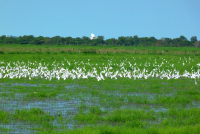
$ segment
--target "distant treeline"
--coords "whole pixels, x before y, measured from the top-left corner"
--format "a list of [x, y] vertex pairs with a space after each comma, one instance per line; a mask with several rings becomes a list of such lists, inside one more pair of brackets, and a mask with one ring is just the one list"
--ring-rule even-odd
[[196, 36], [192, 36], [189, 41], [186, 37], [182, 36], [178, 38], [170, 39], [172, 38], [165, 38], [157, 39], [154, 37], [138, 37], [137, 35], [133, 36], [123, 37], [125, 36], [118, 37], [118, 39], [113, 38], [109, 39], [104, 39], [104, 36], [99, 36], [95, 39], [91, 40], [90, 37], [83, 36], [82, 38], [78, 37], [77, 38], [67, 37], [62, 37], [58, 36], [52, 37], [42, 37], [44, 36], [35, 37], [32, 35], [26, 35], [17, 37], [13, 36], [7, 36], [4, 35], [0, 36], [0, 43], [3, 44], [25, 44], [44, 45], [78, 45], [97, 46], [103, 46], [101, 45], [108, 46], [151, 46], [160, 47], [158, 46], [165, 47], [200, 47], [200, 41], [198, 41]]

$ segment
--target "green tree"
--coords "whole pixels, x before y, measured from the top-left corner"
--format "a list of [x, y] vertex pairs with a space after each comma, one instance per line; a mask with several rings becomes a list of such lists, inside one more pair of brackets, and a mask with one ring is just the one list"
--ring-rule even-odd
[[196, 41], [194, 44], [195, 47], [200, 47], [200, 41]]
[[104, 40], [104, 36], [98, 36], [96, 40], [97, 40], [97, 44], [104, 44], [105, 43]]
[[76, 37], [78, 38], [75, 38], [75, 44], [79, 45], [82, 44], [82, 39], [80, 37]]
[[188, 39], [182, 35], [179, 37], [181, 41], [186, 40]]
[[122, 37], [118, 37], [117, 44], [120, 45], [124, 45], [125, 43], [125, 37], [121, 36]]
[[72, 37], [66, 37], [65, 40], [66, 40], [66, 44], [68, 44], [69, 46], [70, 42], [72, 42], [71, 39], [72, 41]]
[[132, 36], [130, 36], [127, 40], [127, 41], [130, 46], [134, 46], [134, 40]]
[[4, 43], [5, 38], [6, 40], [6, 35], [2, 35], [1, 37], [0, 35], [0, 43]]
[[82, 39], [82, 44], [88, 45], [89, 43], [90, 45], [90, 38], [85, 36], [83, 36]]
[[4, 40], [4, 43], [7, 44], [12, 44], [13, 43], [11, 39], [8, 37], [7, 36]]
[[68, 37], [68, 40], [70, 45], [74, 45], [75, 43], [75, 39], [71, 37]]
[[0, 39], [4, 40], [6, 37], [6, 35], [2, 35], [0, 38]]
[[51, 45], [52, 43], [52, 39], [48, 37], [47, 36], [44, 40], [44, 44], [47, 45]]
[[34, 36], [32, 35], [28, 35], [27, 37], [28, 39], [28, 43], [31, 44], [31, 42], [34, 40]]
[[138, 45], [140, 40], [138, 36], [136, 34], [133, 38], [134, 44], [136, 47]]
[[61, 37], [59, 36], [54, 36], [52, 39], [52, 44], [57, 45], [55, 44], [60, 45], [61, 45], [61, 39], [60, 41]]
[[170, 38], [165, 38], [165, 42], [166, 46], [171, 46], [172, 44], [172, 39]]
[[22, 44], [28, 44], [28, 42], [29, 44], [28, 39], [26, 35], [22, 36], [19, 36], [19, 43]]
[[39, 45], [40, 45], [44, 44], [45, 40], [46, 39], [42, 36], [40, 36], [36, 38], [35, 37], [34, 44]]
[[191, 40], [192, 44], [193, 43], [197, 41], [197, 36], [192, 36], [190, 40]]
[[106, 39], [106, 42], [105, 40], [106, 45], [108, 45], [112, 44], [112, 40], [110, 39]]
[[66, 45], [66, 38], [62, 37], [60, 39], [62, 45]]
[[115, 38], [111, 38], [112, 44], [116, 44], [117, 40]]

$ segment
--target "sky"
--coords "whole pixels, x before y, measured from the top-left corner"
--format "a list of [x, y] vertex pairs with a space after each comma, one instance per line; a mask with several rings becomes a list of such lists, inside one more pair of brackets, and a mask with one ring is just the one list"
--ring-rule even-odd
[[116, 39], [121, 36], [133, 36], [137, 35], [139, 37], [154, 37], [158, 39], [165, 38], [177, 38], [183, 35], [189, 40], [193, 36], [197, 36], [197, 39], [200, 40], [200, 0], [0, 0], [0, 36], [4, 35], [9, 36], [16, 36], [33, 35], [36, 37], [40, 36], [49, 37], [59, 36], [64, 37], [73, 37], [73, 38], [86, 36], [90, 37], [92, 32], [96, 36], [104, 36], [105, 39], [116, 38]]

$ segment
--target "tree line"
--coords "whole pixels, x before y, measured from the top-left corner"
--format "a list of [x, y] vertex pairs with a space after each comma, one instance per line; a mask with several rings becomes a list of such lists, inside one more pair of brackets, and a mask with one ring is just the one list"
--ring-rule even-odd
[[165, 38], [157, 39], [154, 37], [138, 37], [137, 35], [133, 36], [126, 36], [128, 37], [121, 36], [117, 38], [119, 39], [112, 38], [108, 39], [104, 39], [104, 36], [99, 36], [95, 39], [90, 40], [90, 37], [83, 36], [82, 38], [78, 37], [77, 38], [67, 37], [53, 36], [55, 37], [42, 37], [44, 36], [35, 37], [32, 35], [26, 35], [17, 37], [13, 36], [7, 36], [3, 35], [1, 36], [0, 37], [0, 43], [3, 44], [25, 44], [44, 45], [79, 45], [98, 46], [103, 46], [101, 45], [108, 46], [151, 46], [160, 47], [158, 46], [165, 47], [200, 47], [200, 41], [198, 41], [196, 36], [192, 36], [189, 41], [186, 37], [185, 37], [181, 35], [179, 38], [175, 38], [173, 39], [169, 38]]

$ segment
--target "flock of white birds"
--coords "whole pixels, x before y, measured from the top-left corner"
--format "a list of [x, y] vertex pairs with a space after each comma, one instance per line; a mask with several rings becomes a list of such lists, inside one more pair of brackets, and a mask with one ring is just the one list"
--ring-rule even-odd
[[[140, 79], [142, 78], [146, 79], [152, 77], [157, 77], [163, 79], [163, 78], [172, 79], [177, 79], [181, 77], [194, 78], [195, 80], [195, 84], [197, 84], [196, 81], [197, 78], [200, 78], [200, 68], [199, 70], [200, 63], [197, 63], [198, 69], [194, 70], [192, 65], [191, 70], [186, 70], [181, 74], [179, 70], [174, 66], [176, 65], [170, 63], [164, 59], [162, 59], [162, 63], [158, 64], [157, 62], [151, 63], [147, 61], [143, 66], [135, 62], [133, 64], [126, 59], [120, 62], [113, 62], [113, 59], [108, 60], [108, 63], [102, 63], [101, 65], [95, 64], [90, 64], [90, 59], [86, 62], [80, 61], [75, 61], [71, 63], [65, 59], [65, 60], [59, 63], [55, 61], [51, 65], [40, 62], [38, 63], [37, 61], [33, 62], [28, 61], [27, 63], [23, 62], [9, 62], [5, 63], [4, 61], [0, 61], [0, 79], [5, 78], [11, 78], [9, 79], [18, 78], [27, 78], [31, 79], [36, 78], [43, 78], [48, 80], [52, 80], [54, 78], [59, 79], [57, 80], [63, 79], [65, 80], [69, 78], [74, 79], [83, 79], [91, 77], [95, 77], [98, 81], [103, 80], [107, 77], [112, 79], [116, 79], [119, 77], [124, 77], [136, 79]], [[190, 63], [191, 58], [188, 62], [182, 62], [183, 68], [186, 64], [190, 64]]]

